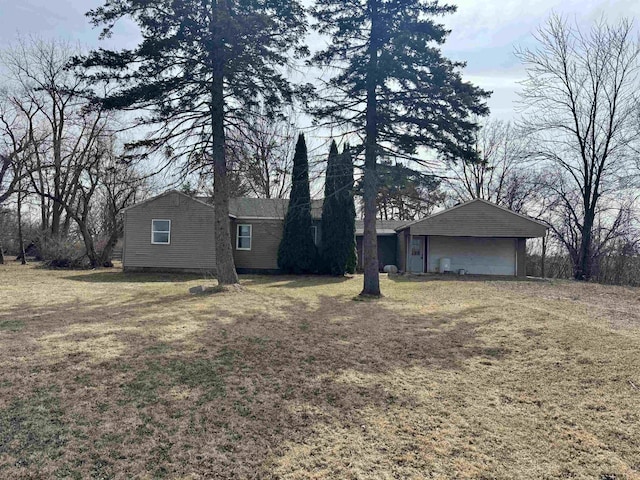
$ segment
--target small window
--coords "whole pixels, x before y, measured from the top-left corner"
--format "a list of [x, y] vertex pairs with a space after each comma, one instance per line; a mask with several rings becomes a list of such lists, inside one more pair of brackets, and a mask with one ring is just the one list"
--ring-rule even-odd
[[311, 226], [312, 236], [314, 243], [317, 247], [318, 243], [318, 237], [317, 233], [318, 229], [317, 226]]
[[239, 250], [251, 250], [252, 244], [252, 225], [248, 224], [237, 224], [236, 249]]
[[170, 244], [170, 240], [171, 220], [157, 220], [153, 219], [152, 222], [152, 231], [151, 244]]

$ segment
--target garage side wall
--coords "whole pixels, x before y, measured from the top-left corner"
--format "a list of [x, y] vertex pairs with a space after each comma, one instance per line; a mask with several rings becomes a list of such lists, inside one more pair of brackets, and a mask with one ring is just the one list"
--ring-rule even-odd
[[397, 253], [398, 269], [403, 272], [406, 271], [406, 248], [407, 242], [406, 237], [408, 230], [403, 230], [397, 233]]
[[517, 238], [517, 277], [526, 277], [526, 238]]

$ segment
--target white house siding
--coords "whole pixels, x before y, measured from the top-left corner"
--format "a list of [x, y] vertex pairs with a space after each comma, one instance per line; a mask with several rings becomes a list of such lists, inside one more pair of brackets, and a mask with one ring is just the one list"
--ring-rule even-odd
[[428, 236], [428, 272], [437, 272], [441, 258], [451, 258], [451, 268], [454, 273], [463, 268], [469, 274], [498, 275], [516, 275], [516, 258], [517, 238], [490, 238], [462, 237]]

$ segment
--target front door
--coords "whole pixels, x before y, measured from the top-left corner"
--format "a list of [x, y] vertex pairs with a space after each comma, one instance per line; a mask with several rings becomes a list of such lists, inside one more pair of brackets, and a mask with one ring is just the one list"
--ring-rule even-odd
[[409, 252], [409, 271], [412, 273], [424, 273], [424, 237], [414, 237], [410, 237]]

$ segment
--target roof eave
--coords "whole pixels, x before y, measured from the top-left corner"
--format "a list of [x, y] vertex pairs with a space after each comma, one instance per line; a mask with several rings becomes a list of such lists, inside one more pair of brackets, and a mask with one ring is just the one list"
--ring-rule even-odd
[[162, 193], [135, 204], [122, 209], [122, 212], [125, 212], [136, 207], [139, 207], [166, 196], [170, 194], [175, 193], [190, 200], [208, 207], [214, 210], [214, 206], [190, 196], [180, 191], [175, 189], [171, 189]]

